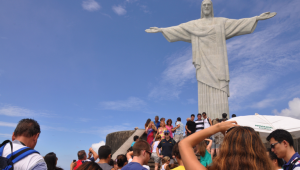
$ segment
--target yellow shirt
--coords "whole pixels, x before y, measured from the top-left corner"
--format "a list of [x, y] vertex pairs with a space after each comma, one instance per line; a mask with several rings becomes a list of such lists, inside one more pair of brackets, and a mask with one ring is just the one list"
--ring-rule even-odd
[[183, 166], [179, 166], [173, 169], [171, 170], [185, 170], [185, 167]]

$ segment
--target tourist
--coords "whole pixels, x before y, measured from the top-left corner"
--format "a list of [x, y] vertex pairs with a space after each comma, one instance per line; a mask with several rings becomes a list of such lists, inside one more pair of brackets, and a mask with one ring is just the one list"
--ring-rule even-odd
[[195, 116], [196, 115], [192, 114], [190, 120], [188, 121], [187, 122], [185, 127], [187, 132], [187, 136], [188, 136], [194, 133], [196, 129], [196, 125], [194, 121]]
[[204, 129], [205, 129], [211, 126], [212, 124], [212, 122], [210, 118], [208, 118], [206, 112], [203, 112], [202, 114], [204, 125]]
[[134, 144], [139, 140], [139, 136], [135, 135], [133, 138], [134, 141], [132, 142], [131, 146], [132, 148]]
[[[213, 135], [214, 137], [215, 144], [216, 148], [216, 155], [219, 155], [219, 149], [221, 145], [223, 142], [224, 138], [224, 134], [221, 132], [219, 132]], [[224, 122], [226, 120], [224, 119], [215, 119], [217, 120], [213, 121], [213, 125], [214, 125], [220, 122]]]
[[98, 164], [103, 170], [112, 170], [114, 169], [113, 166], [109, 165], [109, 164], [111, 160], [111, 149], [108, 145], [105, 145], [101, 146], [98, 150], [98, 154], [100, 161], [99, 160]]
[[160, 120], [160, 122], [163, 121], [165, 122], [165, 118], [162, 117]]
[[284, 163], [283, 159], [277, 157], [275, 153], [270, 150], [272, 149], [268, 149], [268, 152], [267, 152], [269, 156], [269, 157], [271, 160], [273, 164], [274, 169], [272, 170], [283, 170], [282, 168], [284, 164]]
[[152, 147], [152, 153], [151, 158], [153, 158], [155, 163], [155, 170], [158, 170], [158, 167], [160, 163], [161, 159], [158, 155], [161, 154], [160, 153], [160, 149], [159, 148], [159, 152], [158, 154], [156, 153], [157, 151], [156, 149], [161, 140], [161, 136], [159, 135], [157, 135], [155, 139], [155, 142], [153, 142]]
[[232, 114], [232, 118], [236, 117], [236, 114]]
[[160, 122], [160, 127], [158, 128], [157, 133], [156, 135], [160, 135], [163, 140], [165, 138], [164, 133], [165, 130], [166, 132], [167, 128], [165, 126], [165, 122], [163, 121]]
[[47, 169], [50, 170], [63, 170], [62, 168], [58, 167], [57, 166], [57, 162], [58, 158], [57, 158], [55, 153], [51, 152], [47, 154], [44, 158], [45, 161], [47, 165]]
[[267, 141], [269, 141], [271, 146], [271, 151], [275, 153], [276, 154], [278, 158], [282, 158], [287, 163], [283, 165], [283, 169], [286, 170], [294, 169], [295, 170], [300, 170], [300, 156], [296, 151], [295, 153], [294, 145], [293, 147], [294, 143], [292, 136], [288, 131], [281, 129], [277, 129], [270, 133], [268, 137], [267, 136]]
[[[121, 169], [124, 170], [150, 170], [149, 166], [147, 166], [148, 162], [151, 157], [151, 148], [148, 142], [144, 140], [139, 140], [133, 147], [133, 151], [127, 153], [128, 164]], [[133, 158], [130, 157], [133, 155]]]
[[[220, 143], [216, 144], [216, 137], [217, 137], [219, 141], [219, 136], [217, 135], [222, 135], [222, 136], [224, 135], [220, 132], [217, 133], [211, 136], [212, 138], [211, 154], [211, 158], [213, 159], [215, 153], [217, 156], [218, 151], [219, 153], [219, 148], [220, 144], [218, 144]], [[212, 125], [214, 125], [218, 123], [219, 123], [218, 119], [214, 119], [212, 122]]]
[[175, 130], [172, 125], [172, 121], [173, 120], [169, 119], [167, 121], [166, 127], [168, 131], [169, 129], [170, 135], [170, 137], [173, 138], [173, 131]]
[[[83, 150], [78, 151], [78, 155], [77, 153], [78, 159], [77, 164], [74, 168], [74, 170], [75, 170], [80, 167], [83, 163], [91, 161], [94, 162], [98, 159], [98, 154], [91, 148], [89, 148], [89, 157], [87, 158], [86, 152]], [[93, 155], [93, 157], [90, 156]]]
[[172, 155], [175, 156], [177, 163], [178, 163], [178, 167], [177, 167], [172, 170], [185, 170], [185, 168], [183, 164], [179, 150], [178, 143], [176, 143], [173, 148], [172, 151]]
[[155, 118], [154, 125], [156, 126], [157, 130], [160, 126], [159, 116], [155, 116]]
[[[13, 142], [7, 141], [11, 144], [6, 144], [3, 149], [2, 151], [1, 149], [2, 155], [0, 155], [0, 156], [5, 157], [12, 153], [11, 149], [11, 145], [12, 143], [13, 152], [14, 152], [22, 148], [28, 147], [33, 150], [37, 144], [40, 133], [41, 133], [40, 126], [37, 121], [36, 121], [32, 119], [24, 119], [20, 120], [15, 129], [12, 135]], [[13, 164], [14, 169], [18, 169], [47, 170], [47, 165], [44, 160], [44, 158], [38, 153], [36, 151], [17, 162]]]
[[[172, 156], [172, 152], [173, 146], [174, 146], [176, 142], [171, 138], [170, 137], [170, 133], [167, 129], [166, 131], [164, 131], [165, 138], [164, 140], [163, 138], [159, 144], [156, 149], [156, 154], [157, 152], [158, 156], [162, 158], [165, 156], [169, 156], [170, 158], [170, 162], [171, 168], [174, 168], [174, 160]], [[160, 154], [158, 154], [160, 148], [162, 148]]]
[[196, 133], [197, 132], [204, 129], [204, 120], [201, 119], [201, 113], [198, 113], [197, 116], [197, 120], [195, 120], [196, 129]]
[[181, 121], [181, 119], [179, 116], [177, 119], [176, 125], [175, 123], [176, 127], [174, 129], [176, 130], [174, 134], [175, 135], [174, 138], [175, 142], [178, 142], [182, 140], [183, 139], [184, 131], [184, 126]]
[[223, 112], [222, 117], [224, 121], [228, 120], [227, 115], [228, 114], [224, 113]]
[[145, 124], [145, 132], [147, 135], [147, 130], [146, 129], [151, 121], [150, 117], [149, 120], [148, 118]]
[[[212, 141], [211, 139], [206, 139], [202, 141], [198, 144], [197, 143], [196, 149], [197, 147], [197, 153], [200, 154], [200, 163], [205, 167], [206, 167], [212, 163], [211, 151]], [[209, 143], [207, 146], [206, 141], [210, 142]]]
[[119, 155], [117, 157], [116, 163], [117, 161], [118, 170], [121, 170], [126, 164], [127, 166], [128, 161], [125, 155], [123, 154]]
[[77, 170], [102, 170], [101, 166], [100, 168], [99, 165], [95, 162], [89, 161], [91, 162], [87, 162], [81, 165]]
[[165, 156], [164, 158], [163, 156], [162, 163], [161, 170], [170, 170], [169, 163], [170, 165], [170, 157], [169, 156]]
[[[189, 136], [182, 140], [179, 144], [179, 148], [183, 163], [185, 165], [185, 169], [189, 170], [193, 169], [206, 170], [221, 170], [236, 169], [265, 170], [272, 170], [272, 164], [268, 156], [265, 151], [265, 147], [257, 133], [252, 128], [248, 127], [241, 127], [237, 125], [236, 121], [226, 121], [215, 125]], [[193, 147], [210, 136], [218, 132], [221, 132], [225, 134], [224, 142], [222, 144], [220, 152], [213, 160], [212, 164], [206, 168], [199, 161], [196, 156], [193, 152]]]
[[151, 145], [154, 139], [154, 132], [157, 130], [156, 127], [152, 121], [151, 121], [146, 129], [147, 135], [147, 142]]

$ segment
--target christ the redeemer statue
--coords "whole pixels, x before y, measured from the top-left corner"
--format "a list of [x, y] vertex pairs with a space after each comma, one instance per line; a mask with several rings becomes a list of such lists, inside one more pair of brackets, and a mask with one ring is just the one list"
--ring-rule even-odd
[[235, 36], [252, 33], [255, 29], [258, 21], [268, 19], [276, 15], [276, 13], [267, 12], [255, 17], [236, 20], [237, 19], [230, 19], [219, 17], [214, 17], [212, 0], [203, 0], [201, 7], [201, 18], [199, 19], [190, 21], [176, 26], [164, 28], [152, 27], [146, 30], [147, 33], [156, 33], [161, 32], [169, 42], [183, 41], [192, 43], [192, 47], [193, 63], [196, 69], [196, 75], [198, 82], [198, 113], [206, 112], [211, 119], [220, 118], [222, 113], [226, 113], [229, 114], [228, 97], [230, 96], [229, 89], [229, 73], [227, 52], [226, 45], [226, 40]]

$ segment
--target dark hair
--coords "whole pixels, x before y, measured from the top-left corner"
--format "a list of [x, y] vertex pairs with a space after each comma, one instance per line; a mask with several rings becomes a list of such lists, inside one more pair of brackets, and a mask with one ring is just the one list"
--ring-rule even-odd
[[55, 170], [60, 168], [56, 167], [57, 159], [56, 154], [52, 152], [48, 153], [44, 158], [44, 159], [47, 165], [47, 169], [50, 170]]
[[181, 118], [179, 117], [178, 116], [177, 121], [181, 121]]
[[116, 162], [112, 159], [111, 158], [108, 164], [111, 166], [115, 166], [114, 165]]
[[223, 113], [222, 116], [223, 119], [227, 117], [227, 114], [225, 113]]
[[90, 161], [88, 162], [86, 162], [81, 165], [76, 169], [78, 170], [103, 170], [96, 162]]
[[198, 113], [197, 116], [200, 115], [201, 117], [201, 113]]
[[195, 117], [195, 115], [193, 114], [191, 114], [191, 117]]
[[160, 120], [161, 121], [166, 119], [162, 117]]
[[83, 150], [79, 150], [81, 151], [78, 151], [78, 159], [81, 160], [85, 158], [86, 154], [87, 153]]
[[149, 151], [151, 150], [150, 145], [147, 141], [143, 140], [140, 140], [134, 144], [133, 147], [133, 156], [139, 156], [141, 155], [141, 151], [144, 150]]
[[134, 142], [135, 141], [140, 137], [136, 135], [135, 135], [133, 138]]
[[128, 163], [126, 156], [123, 154], [119, 155], [117, 157], [117, 164], [119, 168], [122, 168], [127, 161]]
[[111, 149], [108, 145], [104, 145], [102, 146], [98, 149], [98, 153], [99, 159], [107, 159], [111, 153]]
[[150, 117], [149, 120], [148, 118], [145, 124], [145, 127], [149, 127], [148, 126], [151, 121]]
[[168, 121], [169, 123], [170, 121], [172, 126], [172, 120], [170, 119], [168, 119], [166, 124], [168, 125]]
[[232, 114], [232, 118], [237, 116], [236, 115], [236, 114]]
[[14, 135], [15, 137], [20, 136], [31, 137], [39, 133], [41, 133], [39, 124], [38, 123], [38, 122], [33, 119], [24, 119], [20, 120], [17, 126], [14, 131]]
[[205, 114], [203, 115], [207, 115], [206, 112], [203, 112], [202, 115]]
[[279, 167], [283, 167], [284, 163], [283, 159], [277, 157], [277, 155], [273, 152], [272, 152], [270, 148], [268, 150], [269, 156], [271, 160], [277, 160], [278, 165]]
[[281, 143], [284, 140], [288, 142], [291, 147], [293, 147], [293, 139], [291, 135], [288, 131], [281, 129], [277, 129], [275, 130], [269, 134], [268, 138], [267, 136], [267, 141], [270, 141], [271, 138], [274, 138], [277, 142]]
[[176, 143], [173, 147], [172, 152], [172, 156], [173, 154], [176, 158], [181, 159], [181, 157], [178, 145], [179, 143], [180, 142]]
[[159, 119], [159, 116], [156, 116], [154, 117]]

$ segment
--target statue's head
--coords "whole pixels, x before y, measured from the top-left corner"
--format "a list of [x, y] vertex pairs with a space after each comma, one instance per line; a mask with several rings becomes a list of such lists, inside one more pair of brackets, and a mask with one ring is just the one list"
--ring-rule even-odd
[[201, 18], [214, 17], [213, 9], [213, 5], [211, 0], [203, 0], [201, 6]]

